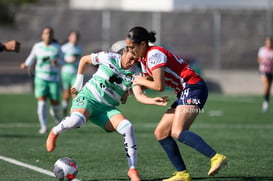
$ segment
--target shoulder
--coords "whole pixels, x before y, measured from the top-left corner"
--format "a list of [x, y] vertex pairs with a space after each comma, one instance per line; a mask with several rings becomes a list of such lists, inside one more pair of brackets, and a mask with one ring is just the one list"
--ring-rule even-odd
[[61, 48], [61, 45], [58, 43], [55, 42], [51, 43], [51, 45], [52, 46], [59, 49]]
[[97, 62], [104, 62], [117, 61], [120, 57], [120, 55], [115, 53], [113, 53], [102, 51], [103, 52], [93, 53], [89, 54], [91, 55], [91, 59]]
[[148, 49], [147, 57], [147, 61], [154, 64], [160, 63], [162, 61], [166, 61], [167, 57], [166, 53], [165, 53], [161, 47], [152, 47], [149, 51]]

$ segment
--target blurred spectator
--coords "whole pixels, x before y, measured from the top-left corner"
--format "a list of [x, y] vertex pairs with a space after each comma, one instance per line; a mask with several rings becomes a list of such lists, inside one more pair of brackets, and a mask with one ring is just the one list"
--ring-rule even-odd
[[258, 52], [258, 56], [257, 60], [259, 64], [259, 70], [261, 78], [261, 80], [263, 84], [264, 91], [263, 92], [264, 98], [262, 106], [263, 113], [264, 112], [268, 111], [269, 107], [269, 103], [270, 93], [272, 83], [273, 73], [273, 56], [272, 41], [272, 37], [266, 37], [264, 46], [260, 47], [259, 51]]

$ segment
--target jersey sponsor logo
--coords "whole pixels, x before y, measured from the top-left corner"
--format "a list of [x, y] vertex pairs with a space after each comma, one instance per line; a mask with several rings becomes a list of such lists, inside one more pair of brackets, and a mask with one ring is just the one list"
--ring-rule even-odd
[[161, 61], [161, 57], [160, 54], [156, 53], [156, 54], [151, 55], [151, 58], [150, 56], [148, 60], [149, 64], [156, 65], [160, 63], [161, 63], [162, 59]]

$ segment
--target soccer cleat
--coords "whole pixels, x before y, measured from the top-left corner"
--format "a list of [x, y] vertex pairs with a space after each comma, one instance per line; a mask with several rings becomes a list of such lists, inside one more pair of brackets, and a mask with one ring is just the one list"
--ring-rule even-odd
[[54, 134], [53, 130], [52, 128], [48, 136], [46, 143], [46, 147], [48, 152], [50, 152], [54, 151], [54, 150], [56, 146], [56, 142], [57, 140], [58, 134]]
[[128, 171], [128, 176], [130, 179], [130, 181], [141, 181], [141, 180], [138, 173], [137, 169], [130, 168]]
[[39, 134], [45, 134], [47, 132], [47, 128], [42, 128], [39, 130]]
[[212, 176], [218, 173], [218, 172], [221, 168], [223, 166], [227, 164], [227, 160], [226, 156], [225, 156], [221, 154], [216, 153], [216, 155], [214, 155], [211, 159], [211, 167], [208, 173], [208, 176]]
[[163, 179], [162, 181], [191, 181], [192, 179], [190, 175], [187, 171], [187, 170], [183, 171], [178, 171], [174, 172], [173, 176], [167, 179]]
[[267, 112], [269, 108], [269, 104], [268, 101], [263, 101], [262, 108], [263, 112]]

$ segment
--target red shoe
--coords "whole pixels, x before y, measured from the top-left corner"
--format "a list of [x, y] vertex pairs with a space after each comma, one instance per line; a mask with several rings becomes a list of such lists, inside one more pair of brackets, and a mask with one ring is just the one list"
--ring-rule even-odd
[[56, 147], [56, 143], [58, 135], [56, 133], [55, 135], [52, 128], [48, 136], [46, 143], [46, 147], [48, 152], [50, 152], [54, 151], [55, 147]]
[[141, 181], [141, 180], [138, 173], [137, 169], [132, 169], [132, 168], [128, 170], [128, 176], [130, 179], [130, 181]]

